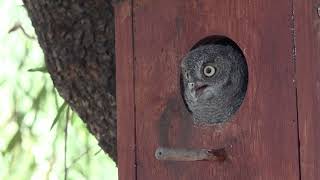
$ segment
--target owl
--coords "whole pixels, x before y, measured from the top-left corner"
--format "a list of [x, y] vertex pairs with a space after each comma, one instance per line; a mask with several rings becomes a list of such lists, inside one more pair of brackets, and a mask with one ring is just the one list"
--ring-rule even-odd
[[190, 51], [183, 59], [181, 63], [181, 90], [184, 101], [192, 115], [194, 123], [199, 124], [214, 124], [228, 121], [233, 114], [238, 110], [245, 96], [248, 82], [248, 71], [244, 56], [239, 48], [230, 45], [218, 44], [210, 44], [201, 46]]

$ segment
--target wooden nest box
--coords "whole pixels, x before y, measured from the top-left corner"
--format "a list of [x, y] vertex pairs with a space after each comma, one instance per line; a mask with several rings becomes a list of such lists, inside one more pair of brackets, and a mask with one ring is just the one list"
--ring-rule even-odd
[[[319, 34], [320, 20], [317, 6], [320, 2], [308, 0], [240, 0], [134, 0], [122, 2], [116, 6], [116, 52], [118, 127], [118, 163], [120, 180], [205, 180], [209, 179], [230, 180], [301, 180], [320, 180], [320, 174], [320, 135], [320, 63]], [[199, 126], [194, 123], [184, 101], [181, 91], [181, 61], [192, 48], [202, 43], [213, 43], [226, 40], [235, 43], [242, 52], [247, 64], [248, 80], [246, 95], [240, 107], [228, 122]]]

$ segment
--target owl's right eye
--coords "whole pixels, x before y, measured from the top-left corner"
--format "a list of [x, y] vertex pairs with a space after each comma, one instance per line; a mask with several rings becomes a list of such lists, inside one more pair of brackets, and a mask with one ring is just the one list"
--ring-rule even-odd
[[216, 68], [214, 66], [210, 65], [206, 65], [203, 70], [203, 74], [207, 77], [212, 77], [216, 72]]

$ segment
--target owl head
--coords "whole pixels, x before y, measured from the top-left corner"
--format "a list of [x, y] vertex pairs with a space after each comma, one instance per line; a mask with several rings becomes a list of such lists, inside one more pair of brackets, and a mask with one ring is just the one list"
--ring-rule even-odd
[[183, 93], [184, 100], [188, 108], [191, 112], [196, 123], [209, 123], [209, 124], [227, 121], [230, 117], [239, 107], [245, 95], [247, 86], [247, 66], [244, 57], [239, 49], [230, 45], [214, 44], [210, 44], [208, 45], [204, 45], [190, 51], [183, 59], [181, 65], [182, 95]]

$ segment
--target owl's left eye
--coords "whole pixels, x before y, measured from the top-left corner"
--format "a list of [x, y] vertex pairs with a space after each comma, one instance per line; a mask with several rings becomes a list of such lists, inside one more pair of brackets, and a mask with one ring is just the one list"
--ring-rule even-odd
[[207, 77], [212, 77], [216, 72], [216, 68], [214, 66], [210, 65], [206, 65], [203, 70], [203, 74]]

